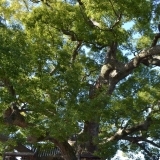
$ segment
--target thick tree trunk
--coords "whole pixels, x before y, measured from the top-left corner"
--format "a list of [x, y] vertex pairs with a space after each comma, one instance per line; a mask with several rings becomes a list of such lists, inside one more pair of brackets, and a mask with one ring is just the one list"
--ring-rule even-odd
[[94, 121], [86, 121], [84, 127], [84, 134], [88, 135], [87, 136], [87, 140], [86, 142], [85, 149], [86, 151], [93, 154], [97, 149], [97, 147], [95, 143], [94, 144], [94, 140], [97, 136], [98, 138], [99, 128], [99, 123], [98, 123]]
[[65, 160], [77, 160], [76, 153], [74, 151], [73, 147], [66, 141], [59, 141], [54, 139], [53, 142], [54, 142], [56, 146], [58, 146], [61, 151], [62, 155]]
[[[110, 77], [110, 73], [115, 67], [112, 66], [116, 63], [114, 63], [111, 61], [115, 61], [116, 58], [117, 44], [116, 42], [112, 42], [110, 45], [108, 52], [106, 53], [105, 66], [105, 71], [103, 67], [102, 66], [101, 71], [99, 77], [96, 81], [95, 84], [91, 85], [89, 92], [89, 96], [90, 100], [95, 99], [98, 95], [100, 90], [104, 84], [108, 86], [108, 93], [112, 94], [113, 89], [110, 88], [115, 88], [110, 85], [112, 83], [112, 79]], [[99, 130], [99, 119], [100, 119], [99, 115], [94, 114], [93, 119], [91, 119], [85, 122], [84, 126], [84, 130], [83, 134], [86, 135], [87, 138], [83, 149], [81, 150], [85, 150], [85, 151], [90, 154], [94, 154], [97, 149], [98, 149], [96, 143], [95, 144], [95, 139], [98, 138]], [[117, 60], [116, 62], [117, 65]], [[97, 106], [100, 107], [102, 106]]]

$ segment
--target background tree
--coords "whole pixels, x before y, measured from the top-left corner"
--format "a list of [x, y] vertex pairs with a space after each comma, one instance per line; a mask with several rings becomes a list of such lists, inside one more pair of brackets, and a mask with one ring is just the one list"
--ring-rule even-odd
[[90, 154], [95, 154], [104, 159], [109, 159], [113, 157], [119, 149], [127, 153], [142, 151], [146, 159], [158, 159], [160, 143], [159, 140], [159, 84], [159, 72], [158, 67], [160, 64], [160, 46], [157, 45], [160, 34], [157, 29], [159, 21], [159, 11], [160, 4], [155, 0], [121, 1], [110, 0], [105, 2], [96, 0], [69, 0], [64, 1], [48, 0], [44, 1], [14, 0], [10, 1], [2, 0], [0, 7], [1, 14], [0, 38], [1, 44], [0, 51], [1, 55], [0, 66], [0, 89], [1, 101], [0, 101], [2, 117], [1, 118], [1, 141], [6, 141], [10, 140], [6, 135], [15, 140], [15, 146], [17, 150], [22, 151], [28, 150], [25, 146], [29, 143], [35, 144], [40, 141], [44, 141], [55, 144], [60, 149], [65, 160], [75, 160], [79, 156], [85, 153]]

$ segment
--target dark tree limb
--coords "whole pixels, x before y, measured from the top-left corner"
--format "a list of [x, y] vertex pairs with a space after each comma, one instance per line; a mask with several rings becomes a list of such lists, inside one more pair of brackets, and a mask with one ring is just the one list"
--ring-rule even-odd
[[102, 50], [102, 49], [107, 47], [108, 45], [109, 44], [104, 45], [106, 44], [102, 44], [98, 42], [95, 42], [97, 43], [87, 41], [84, 39], [83, 41], [80, 37], [79, 39], [78, 35], [73, 31], [68, 30], [64, 29], [59, 30], [65, 35], [69, 36], [72, 42], [73, 41], [82, 42], [86, 44], [92, 45], [96, 48], [100, 50]]
[[[157, 60], [157, 58], [153, 56], [148, 57], [150, 58], [145, 58], [140, 62], [147, 66], [152, 65], [156, 65], [160, 66], [160, 56]], [[157, 34], [156, 34], [152, 42], [151, 47], [155, 47], [157, 43], [159, 38], [160, 38], [160, 33], [159, 33]]]
[[110, 62], [111, 59], [116, 59], [117, 46], [118, 46], [117, 42], [112, 42], [108, 48], [109, 48], [106, 54], [105, 63], [105, 64], [109, 62]]
[[2, 79], [3, 82], [5, 87], [7, 88], [10, 95], [14, 98], [16, 97], [16, 93], [14, 88], [9, 79], [10, 78], [6, 78]]
[[146, 152], [149, 157], [152, 157], [152, 153], [151, 153], [145, 148], [146, 147], [139, 143], [135, 143], [143, 150], [145, 151], [143, 152]]
[[120, 128], [114, 135], [109, 138], [105, 138], [106, 142], [117, 140], [119, 140], [123, 139], [129, 135], [130, 135], [136, 132], [140, 131], [144, 131], [148, 130], [149, 127], [151, 123], [151, 118], [149, 117], [142, 123], [127, 129], [123, 128], [122, 129]]
[[[132, 71], [140, 65], [144, 59], [150, 59], [151, 56], [155, 56], [160, 55], [160, 45], [158, 45], [151, 48], [147, 49], [146, 49], [142, 51], [138, 54], [129, 62], [125, 64], [122, 64], [116, 67], [117, 63], [118, 65], [117, 61], [112, 61], [111, 67], [109, 68], [105, 67], [107, 68], [103, 71], [103, 75], [106, 75], [104, 74], [108, 73], [108, 69], [112, 69], [109, 73], [109, 82], [108, 89], [109, 93], [112, 93], [114, 89], [116, 84], [121, 80], [128, 76], [128, 75], [132, 73]], [[155, 61], [154, 60], [154, 64], [159, 64], [159, 60]]]
[[39, 0], [29, 0], [34, 3], [39, 3], [41, 1]]
[[115, 27], [119, 24], [122, 18], [122, 14], [121, 13], [117, 13], [113, 4], [112, 0], [109, 0], [110, 3], [114, 13], [116, 15], [117, 19], [116, 21], [111, 28], [113, 29]]
[[[92, 28], [97, 28], [99, 30], [104, 31], [108, 31], [106, 32], [110, 31], [109, 32], [113, 30], [109, 29], [106, 29], [108, 28], [103, 29], [98, 25], [96, 25], [94, 21], [87, 16], [85, 12], [85, 7], [84, 3], [80, 0], [78, 0], [79, 5], [81, 13], [85, 22], [86, 22], [86, 24]], [[97, 21], [96, 23], [98, 23]]]
[[[5, 110], [3, 115], [5, 123], [9, 124], [10, 125], [16, 125], [22, 127], [22, 128], [27, 127], [27, 123], [25, 121], [24, 116], [20, 114], [20, 111], [17, 106], [16, 103], [12, 103], [10, 107], [9, 107]], [[10, 78], [6, 78], [6, 77], [2, 79], [3, 82], [5, 87], [7, 88], [9, 93], [13, 98], [14, 99], [16, 99], [16, 92], [14, 88], [9, 79]]]
[[5, 142], [9, 139], [8, 138], [6, 135], [0, 134], [0, 140], [1, 142]]
[[72, 58], [72, 62], [74, 62], [78, 54], [79, 49], [81, 48], [82, 42], [83, 41], [79, 41], [76, 47], [73, 52]]
[[27, 3], [26, 0], [23, 0], [23, 2], [27, 10], [28, 12], [29, 10], [29, 8]]
[[57, 139], [50, 136], [49, 133], [46, 133], [46, 136], [42, 136], [38, 138], [34, 137], [29, 137], [28, 139], [30, 143], [36, 143], [34, 142], [44, 141], [48, 140], [56, 145], [60, 150], [65, 160], [77, 160], [76, 156], [75, 155], [74, 151], [71, 145], [65, 140], [61, 139], [62, 140], [57, 140]]
[[160, 33], [160, 22], [158, 25], [158, 30]]
[[112, 0], [109, 0], [110, 3], [114, 13], [117, 17], [119, 17], [118, 13], [116, 11], [112, 2]]
[[125, 136], [133, 133], [141, 130], [145, 131], [148, 130], [149, 127], [152, 121], [150, 117], [146, 117], [148, 118], [142, 123], [127, 129], [123, 130], [123, 132]]
[[27, 122], [26, 124], [23, 114], [22, 116], [19, 111], [12, 108], [13, 107], [9, 107], [4, 111], [4, 115], [3, 113], [5, 123], [9, 124], [10, 125], [14, 125], [24, 128], [28, 126]]
[[157, 46], [155, 45], [157, 44], [159, 37], [160, 39], [160, 33], [156, 34], [151, 45], [151, 47]]
[[62, 153], [64, 159], [67, 160], [77, 160], [77, 158], [71, 145], [66, 141], [61, 141], [54, 139], [52, 139], [52, 142], [57, 146], [58, 146]]
[[149, 140], [141, 136], [135, 137], [127, 136], [121, 139], [126, 140], [127, 140], [131, 142], [131, 143], [135, 143], [142, 142], [140, 141], [146, 142], [158, 148], [160, 148], [160, 144], [159, 146], [158, 144], [153, 142], [153, 140]]
[[72, 31], [63, 29], [61, 31], [64, 33], [62, 34], [68, 35], [71, 39], [73, 41], [83, 41], [79, 39], [78, 39], [77, 35], [75, 35], [77, 34]]
[[77, 2], [78, 2], [80, 6], [84, 5], [82, 1], [81, 0], [77, 0]]
[[122, 18], [122, 15], [121, 12], [118, 16], [118, 18], [111, 28], [113, 29], [115, 27], [119, 24]]
[[52, 9], [53, 9], [51, 5], [50, 5], [48, 0], [41, 0], [42, 3], [48, 7]]
[[87, 16], [85, 12], [85, 8], [84, 3], [80, 0], [78, 0], [79, 5], [82, 16], [84, 20], [87, 24], [89, 26], [92, 28], [98, 27], [100, 29], [97, 25], [95, 25], [91, 19]]
[[94, 153], [96, 151], [97, 147], [94, 142], [94, 138], [98, 137], [99, 129], [99, 123], [95, 121], [95, 119], [89, 121], [85, 121], [84, 126], [84, 134], [88, 135], [87, 136], [87, 139], [85, 147], [87, 150], [87, 152]]
[[85, 11], [85, 7], [82, 1], [81, 3], [81, 0], [78, 0], [80, 10], [83, 18], [85, 22], [87, 22], [88, 25], [92, 28], [96, 27], [90, 19], [86, 14]]

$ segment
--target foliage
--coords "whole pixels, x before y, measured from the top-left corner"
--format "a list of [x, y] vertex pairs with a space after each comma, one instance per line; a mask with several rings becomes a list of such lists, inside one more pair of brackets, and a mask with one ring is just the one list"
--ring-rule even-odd
[[[140, 150], [140, 145], [132, 144], [123, 137], [104, 144], [104, 140], [114, 135], [121, 128], [136, 126], [145, 121], [149, 115], [153, 124], [146, 130], [134, 132], [130, 135], [134, 137], [138, 136], [149, 137], [154, 142], [159, 144], [159, 122], [160, 118], [159, 113], [159, 98], [160, 94], [159, 90], [160, 80], [158, 68], [152, 65], [148, 66], [141, 64], [125, 77], [118, 81], [114, 90], [111, 95], [107, 93], [108, 86], [104, 84], [95, 94], [95, 98], [90, 98], [89, 93], [91, 86], [95, 83], [99, 76], [102, 65], [105, 63], [106, 54], [113, 41], [116, 41], [118, 45], [117, 54], [117, 60], [124, 64], [130, 62], [132, 58], [142, 50], [150, 47], [159, 21], [159, 10], [160, 4], [152, 0], [121, 0], [117, 1], [113, 0], [106, 1], [94, 0], [90, 1], [86, 0], [79, 1], [71, 0], [67, 1], [55, 0], [43, 1], [15, 0], [9, 1], [5, 0], [1, 0], [0, 5], [1, 18], [0, 35], [0, 52], [1, 56], [0, 63], [0, 109], [2, 117], [4, 112], [12, 102], [16, 102], [20, 108], [24, 107], [27, 111], [21, 112], [28, 127], [22, 127], [9, 124], [7, 127], [1, 117], [0, 132], [10, 135], [14, 135], [15, 140], [24, 144], [28, 144], [26, 139], [29, 135], [37, 138], [44, 137], [49, 133], [50, 136], [60, 141], [67, 140], [74, 135], [78, 134], [86, 121], [90, 121], [97, 116], [99, 121], [99, 136], [94, 139], [95, 143], [99, 146], [99, 150], [95, 153], [102, 157], [107, 158], [112, 158], [116, 153], [118, 149], [128, 152], [135, 152]], [[142, 141], [147, 150], [151, 149], [151, 153], [156, 154], [160, 151], [155, 147], [151, 147]], [[8, 141], [7, 145], [16, 143]], [[128, 30], [126, 24], [131, 24]], [[126, 147], [125, 142], [126, 140], [128, 144]], [[143, 153], [147, 157], [148, 153]]]

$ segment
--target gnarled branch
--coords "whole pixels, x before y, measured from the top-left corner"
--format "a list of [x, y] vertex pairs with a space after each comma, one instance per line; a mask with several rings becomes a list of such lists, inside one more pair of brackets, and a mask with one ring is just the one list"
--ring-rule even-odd
[[141, 136], [136, 137], [132, 137], [128, 136], [121, 139], [126, 140], [127, 140], [133, 143], [137, 143], [141, 141], [146, 142], [158, 148], [160, 148], [160, 144], [159, 146], [156, 142], [155, 144], [152, 140], [149, 140]]
[[147, 130], [148, 130], [149, 127], [151, 122], [151, 118], [149, 117], [142, 123], [127, 129], [122, 128], [122, 129], [120, 128], [114, 135], [109, 138], [107, 138], [103, 139], [107, 142], [111, 141], [124, 139], [125, 137], [138, 131]]

